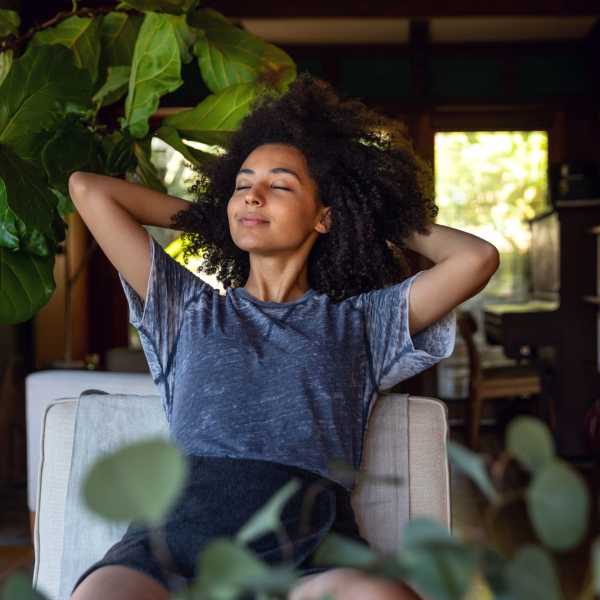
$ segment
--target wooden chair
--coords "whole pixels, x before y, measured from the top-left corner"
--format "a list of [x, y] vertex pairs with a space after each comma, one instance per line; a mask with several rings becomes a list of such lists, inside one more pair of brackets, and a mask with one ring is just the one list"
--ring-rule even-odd
[[[466, 436], [467, 444], [473, 451], [480, 451], [480, 423], [483, 400], [537, 395], [541, 394], [542, 389], [540, 376], [535, 367], [530, 364], [483, 367], [479, 350], [474, 340], [474, 335], [477, 330], [477, 322], [471, 313], [467, 310], [462, 310], [457, 313], [457, 324], [460, 334], [465, 342], [467, 351], [469, 367], [469, 387], [468, 404], [466, 414]], [[551, 423], [555, 423], [554, 407], [551, 401], [550, 410]]]

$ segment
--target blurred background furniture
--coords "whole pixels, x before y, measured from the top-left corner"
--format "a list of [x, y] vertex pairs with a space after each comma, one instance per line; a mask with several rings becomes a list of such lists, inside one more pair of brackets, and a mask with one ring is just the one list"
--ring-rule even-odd
[[4, 484], [22, 484], [26, 479], [26, 430], [25, 417], [24, 364], [22, 356], [13, 354], [0, 366], [0, 481]]
[[[459, 332], [466, 344], [469, 367], [469, 376], [465, 434], [468, 446], [475, 451], [480, 451], [480, 424], [483, 402], [487, 400], [536, 396], [538, 403], [538, 414], [542, 413], [540, 403], [546, 400], [542, 395], [541, 379], [536, 366], [529, 364], [516, 364], [512, 365], [483, 367], [480, 352], [474, 339], [474, 335], [477, 331], [477, 322], [469, 310], [458, 310], [457, 319], [457, 324]], [[554, 427], [555, 415], [553, 399], [549, 397], [551, 420], [551, 426]]]
[[[389, 551], [398, 547], [406, 520], [419, 516], [428, 516], [442, 523], [447, 529], [451, 527], [449, 466], [447, 456], [448, 423], [446, 405], [434, 398], [382, 393], [372, 407], [361, 467], [374, 474], [399, 476], [407, 483], [396, 486], [371, 480], [358, 482], [351, 497], [361, 534], [377, 549]], [[87, 563], [88, 567], [93, 556], [100, 558], [122, 533], [113, 529], [110, 545], [104, 534], [105, 544], [94, 547], [97, 542], [92, 535], [69, 536], [68, 524], [75, 516], [71, 511], [65, 516], [65, 505], [73, 506], [73, 495], [80, 482], [68, 481], [75, 455], [90, 450], [74, 444], [74, 440], [84, 440], [80, 446], [88, 445], [92, 436], [102, 436], [104, 446], [111, 433], [110, 427], [105, 431], [80, 431], [86, 424], [78, 422], [75, 434], [75, 419], [79, 398], [65, 397], [51, 401], [45, 405], [41, 427], [42, 460], [40, 465], [34, 537], [35, 557], [33, 585], [53, 600], [68, 600], [58, 595], [59, 587], [64, 591], [77, 574], [60, 572], [66, 564], [72, 571], [73, 555], [80, 550], [93, 551]], [[97, 402], [106, 406], [113, 419], [116, 411], [126, 412], [133, 401], [139, 403], [140, 397], [113, 394], [107, 395], [93, 394], [85, 397], [85, 402]], [[142, 398], [155, 420], [154, 428], [160, 426], [160, 396]], [[86, 544], [81, 549], [65, 546], [65, 539], [71, 539], [73, 544]], [[124, 428], [132, 440], [142, 432]], [[83, 506], [77, 522], [86, 522]]]
[[529, 219], [531, 238], [531, 248], [528, 267], [531, 274], [531, 289], [527, 301], [501, 304], [491, 303], [484, 306], [483, 328], [488, 343], [502, 345], [507, 357], [518, 360], [524, 356], [543, 376], [544, 394], [553, 399], [552, 412], [547, 419], [554, 424], [555, 442], [559, 455], [570, 460], [591, 458], [591, 450], [585, 428], [585, 415], [595, 399], [600, 385], [600, 378], [597, 328], [599, 297], [590, 294], [600, 294], [597, 244], [591, 226], [600, 221], [600, 198], [576, 195], [567, 199], [553, 199], [553, 206]]

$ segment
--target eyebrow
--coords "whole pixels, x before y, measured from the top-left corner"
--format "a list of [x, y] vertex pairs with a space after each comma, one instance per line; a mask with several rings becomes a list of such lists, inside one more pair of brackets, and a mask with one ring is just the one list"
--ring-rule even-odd
[[[296, 177], [301, 184], [302, 182], [298, 174], [291, 170], [283, 167], [276, 167], [270, 170], [273, 173], [287, 173], [292, 175]], [[238, 175], [243, 174], [241, 173], [255, 174], [254, 170], [247, 168], [243, 168], [238, 171]]]

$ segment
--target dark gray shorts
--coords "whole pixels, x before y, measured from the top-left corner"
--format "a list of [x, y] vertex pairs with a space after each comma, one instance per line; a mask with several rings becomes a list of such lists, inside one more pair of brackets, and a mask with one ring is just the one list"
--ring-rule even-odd
[[[168, 514], [162, 527], [154, 533], [162, 536], [162, 544], [151, 546], [161, 554], [162, 560], [158, 560], [151, 547], [148, 529], [132, 522], [121, 539], [108, 549], [103, 558], [93, 564], [79, 577], [72, 591], [94, 570], [107, 565], [123, 565], [141, 571], [157, 580], [171, 592], [176, 592], [189, 585], [196, 576], [198, 553], [215, 537], [234, 537], [242, 526], [279, 490], [292, 478], [296, 478], [301, 487], [286, 503], [282, 512], [282, 522], [291, 545], [282, 547], [275, 533], [269, 533], [250, 542], [248, 546], [259, 559], [269, 564], [289, 564], [303, 575], [323, 572], [336, 567], [332, 565], [315, 566], [312, 562], [313, 555], [325, 535], [331, 530], [369, 546], [368, 542], [360, 536], [350, 501], [350, 492], [340, 484], [300, 468], [262, 460], [215, 457], [188, 456], [190, 469], [188, 483], [175, 506]], [[307, 503], [309, 498], [313, 498], [308, 511]]]

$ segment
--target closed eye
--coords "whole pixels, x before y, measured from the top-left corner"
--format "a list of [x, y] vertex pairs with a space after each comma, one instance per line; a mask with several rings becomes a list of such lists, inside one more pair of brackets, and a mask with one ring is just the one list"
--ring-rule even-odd
[[[281, 189], [289, 191], [291, 191], [291, 189], [289, 188], [277, 186], [271, 186], [275, 189]], [[242, 186], [234, 188], [237, 190], [248, 189], [249, 186]]]

